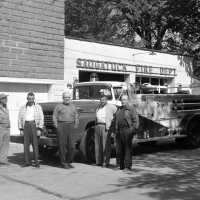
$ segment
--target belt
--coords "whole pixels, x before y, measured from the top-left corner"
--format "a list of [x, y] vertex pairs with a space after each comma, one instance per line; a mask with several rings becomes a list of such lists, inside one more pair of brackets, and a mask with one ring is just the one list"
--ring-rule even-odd
[[58, 121], [58, 123], [67, 123], [70, 124], [75, 122], [72, 121]]
[[35, 120], [30, 120], [32, 121], [25, 121], [25, 123], [35, 123]]
[[96, 125], [106, 125], [106, 123], [97, 122]]

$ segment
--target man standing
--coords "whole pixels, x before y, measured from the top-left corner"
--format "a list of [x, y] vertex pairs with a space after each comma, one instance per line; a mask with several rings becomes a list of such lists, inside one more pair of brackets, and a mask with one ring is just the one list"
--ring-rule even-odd
[[135, 109], [134, 106], [130, 106], [128, 103], [128, 96], [123, 94], [121, 98], [121, 102], [122, 106], [117, 110], [115, 117], [115, 131], [116, 135], [117, 151], [120, 162], [120, 169], [122, 170], [126, 168], [126, 169], [131, 170], [132, 164], [132, 142], [133, 136], [136, 132], [137, 127], [138, 129], [139, 123], [139, 119]]
[[24, 167], [30, 166], [31, 165], [30, 158], [30, 144], [32, 144], [34, 157], [35, 163], [35, 167], [39, 168], [40, 167], [38, 159], [39, 155], [38, 150], [38, 136], [40, 136], [43, 128], [44, 122], [44, 117], [42, 109], [40, 105], [35, 103], [35, 97], [34, 93], [30, 92], [27, 95], [27, 101], [26, 105], [22, 106], [20, 109], [18, 119], [18, 125], [20, 130], [20, 134], [24, 136], [24, 150], [25, 162]]
[[[57, 129], [59, 147], [60, 159], [62, 167], [68, 169], [68, 168], [72, 168], [71, 164], [70, 164], [73, 160], [74, 147], [72, 135], [72, 129], [77, 127], [79, 122], [78, 119], [78, 114], [76, 109], [74, 105], [71, 103], [70, 98], [71, 97], [70, 93], [64, 92], [63, 95], [63, 103], [56, 106], [53, 113], [53, 119], [54, 125]], [[67, 155], [67, 160], [66, 157], [66, 153]]]
[[110, 156], [110, 135], [108, 135], [108, 132], [110, 128], [112, 120], [113, 120], [113, 116], [115, 113], [117, 109], [116, 106], [111, 104], [107, 103], [107, 95], [104, 93], [101, 94], [100, 103], [96, 111], [96, 118], [95, 137], [95, 151], [96, 165], [101, 166], [105, 165], [107, 167], [109, 166]]
[[10, 134], [10, 127], [9, 112], [7, 108], [7, 95], [3, 94], [0, 94], [0, 165], [6, 165], [8, 164], [7, 159], [8, 152], [9, 148]]

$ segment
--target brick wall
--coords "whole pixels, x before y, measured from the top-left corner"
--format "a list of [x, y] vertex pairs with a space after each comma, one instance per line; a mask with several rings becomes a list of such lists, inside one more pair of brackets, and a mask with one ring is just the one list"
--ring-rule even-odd
[[64, 79], [64, 5], [64, 0], [0, 0], [0, 77], [34, 78], [45, 79]]

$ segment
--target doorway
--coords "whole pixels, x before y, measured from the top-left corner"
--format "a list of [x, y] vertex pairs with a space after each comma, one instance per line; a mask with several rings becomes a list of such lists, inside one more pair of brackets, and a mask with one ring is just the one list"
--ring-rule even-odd
[[[99, 72], [95, 72], [96, 73], [98, 77], [98, 80], [101, 81], [116, 81], [123, 82], [127, 80], [125, 79], [127, 79], [129, 75], [127, 74], [111, 73], [105, 73]], [[80, 69], [79, 74], [79, 82], [86, 82], [90, 81], [91, 74], [94, 73], [94, 72], [89, 71], [81, 71]]]

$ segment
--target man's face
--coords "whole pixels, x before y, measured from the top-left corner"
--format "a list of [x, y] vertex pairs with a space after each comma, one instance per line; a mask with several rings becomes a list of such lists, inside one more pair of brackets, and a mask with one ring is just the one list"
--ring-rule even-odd
[[126, 96], [122, 96], [121, 101], [122, 106], [124, 106], [128, 104], [128, 97]]
[[28, 104], [30, 105], [34, 104], [35, 100], [35, 96], [33, 95], [28, 95], [27, 98]]
[[1, 99], [1, 103], [5, 106], [7, 105], [7, 97], [5, 97]]
[[69, 104], [70, 102], [70, 96], [69, 95], [65, 95], [64, 93], [63, 98], [63, 104]]
[[107, 102], [107, 97], [104, 96], [100, 98], [100, 101], [101, 105], [105, 105]]

